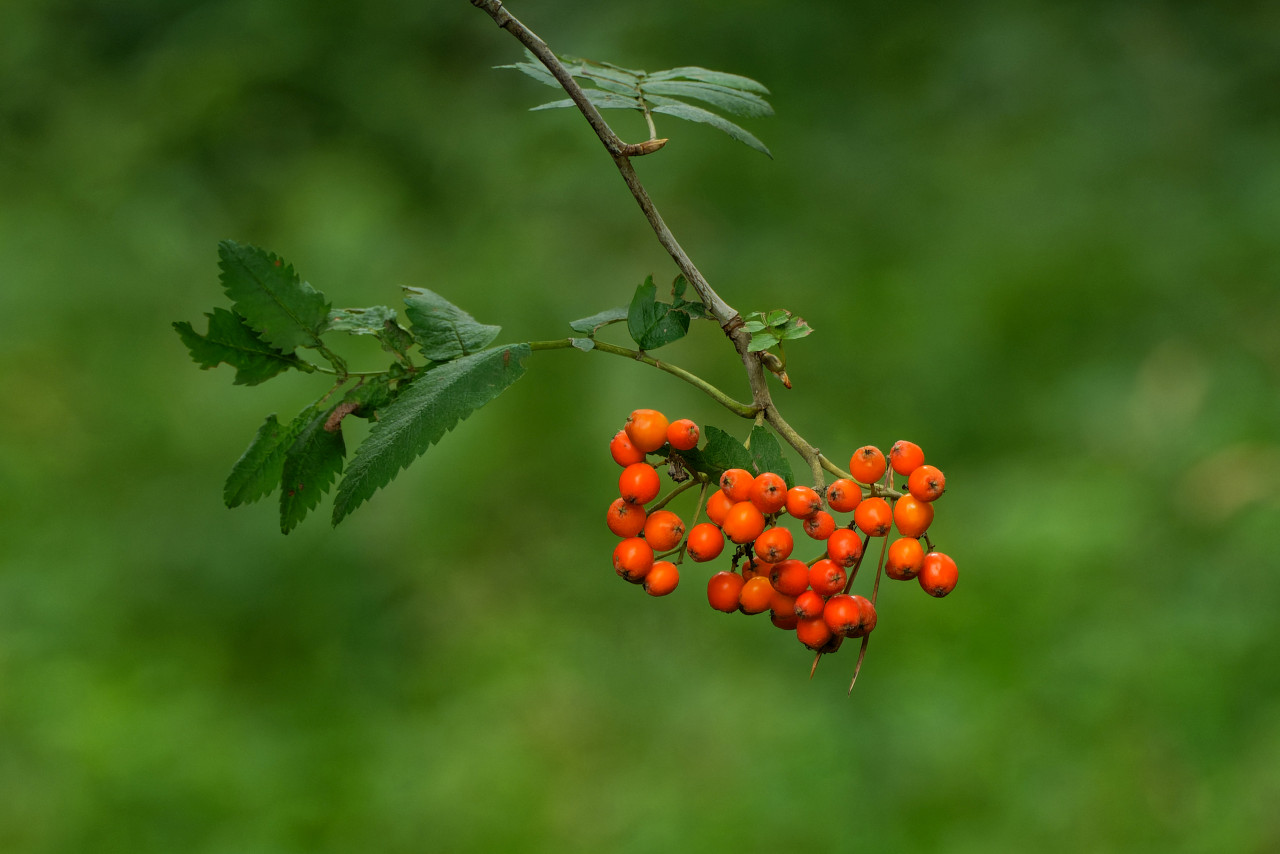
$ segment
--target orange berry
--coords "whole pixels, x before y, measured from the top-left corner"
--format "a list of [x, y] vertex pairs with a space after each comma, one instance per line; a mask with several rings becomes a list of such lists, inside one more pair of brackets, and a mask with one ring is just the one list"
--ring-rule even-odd
[[657, 597], [667, 595], [676, 589], [679, 582], [679, 571], [676, 565], [668, 561], [656, 561], [643, 579], [644, 588], [649, 595]]
[[734, 504], [726, 515], [721, 525], [726, 536], [735, 543], [742, 544], [752, 541], [762, 533], [766, 524], [764, 516], [758, 508], [747, 499]]
[[622, 498], [630, 503], [643, 504], [651, 500], [657, 496], [660, 490], [660, 478], [655, 468], [649, 464], [641, 462], [627, 466], [619, 476], [619, 490]]
[[828, 600], [823, 612], [822, 618], [832, 632], [847, 637], [859, 637], [868, 633], [876, 626], [877, 618], [873, 604], [864, 597], [856, 595], [839, 594]]
[[780, 527], [774, 527], [765, 531], [756, 538], [753, 545], [754, 552], [761, 559], [770, 563], [776, 563], [786, 560], [790, 555], [794, 546], [793, 536], [788, 529]]
[[732, 468], [722, 472], [719, 482], [722, 491], [735, 503], [749, 500], [752, 487], [754, 483], [754, 476], [744, 469]]
[[841, 593], [847, 581], [847, 574], [841, 565], [831, 559], [825, 558], [817, 561], [809, 568], [809, 584], [813, 591], [823, 597], [828, 597]]
[[745, 559], [741, 567], [741, 572], [744, 578], [748, 580], [759, 575], [763, 575], [767, 577], [773, 568], [773, 564], [764, 561], [757, 557]]
[[769, 580], [774, 588], [785, 595], [797, 596], [809, 587], [809, 573], [807, 564], [797, 559], [789, 559], [773, 566], [769, 574]]
[[694, 526], [689, 532], [686, 546], [686, 550], [690, 558], [697, 562], [704, 562], [712, 560], [719, 556], [724, 547], [724, 537], [721, 531], [716, 525], [709, 523], [701, 523]]
[[858, 528], [870, 536], [885, 536], [893, 525], [893, 512], [885, 499], [878, 497], [869, 497], [858, 505], [854, 513], [854, 521]]
[[610, 453], [615, 462], [624, 467], [645, 461], [645, 454], [634, 446], [625, 430], [620, 430], [613, 438], [610, 443]]
[[815, 619], [821, 617], [825, 602], [822, 596], [813, 590], [806, 590], [796, 597], [794, 603], [794, 612], [800, 619]]
[[722, 524], [724, 519], [728, 512], [735, 502], [731, 499], [721, 490], [717, 489], [709, 498], [706, 505], [705, 512], [708, 518], [717, 525]]
[[917, 468], [924, 464], [925, 456], [923, 450], [915, 443], [905, 440], [898, 440], [891, 448], [889, 456], [889, 462], [895, 472], [900, 475], [908, 476]]
[[794, 615], [795, 609], [795, 597], [784, 594], [775, 589], [770, 601], [770, 607], [771, 615], [781, 614], [788, 615]]
[[730, 613], [738, 609], [741, 593], [745, 580], [742, 576], [734, 572], [726, 571], [721, 571], [709, 578], [707, 590], [708, 601], [712, 608], [721, 612]]
[[682, 520], [673, 512], [663, 509], [650, 513], [644, 524], [644, 537], [655, 550], [661, 552], [669, 550], [676, 547], [684, 537], [685, 529]]
[[851, 457], [849, 471], [857, 481], [867, 484], [876, 483], [885, 473], [888, 464], [883, 454], [878, 448], [869, 445], [858, 449]]
[[679, 419], [669, 424], [667, 430], [667, 440], [673, 449], [680, 450], [689, 450], [696, 447], [699, 439], [700, 433], [698, 426], [691, 419]]
[[615, 548], [613, 554], [613, 563], [616, 573], [624, 579], [633, 583], [639, 583], [654, 565], [654, 556], [652, 548], [642, 539], [633, 537], [621, 541]]
[[822, 650], [832, 639], [833, 633], [822, 616], [814, 619], [798, 619], [796, 627], [797, 638], [807, 647], [816, 651]]
[[895, 525], [904, 537], [917, 538], [921, 536], [930, 525], [934, 517], [934, 506], [930, 503], [921, 501], [910, 495], [906, 495], [896, 500], [893, 509], [893, 516]]
[[850, 567], [862, 557], [864, 545], [862, 539], [856, 532], [848, 528], [839, 528], [827, 540], [827, 557], [841, 567]]
[[637, 504], [630, 503], [619, 497], [611, 503], [607, 517], [607, 523], [610, 530], [616, 535], [624, 538], [637, 536], [644, 527], [646, 519], [646, 514], [644, 508]]
[[923, 589], [931, 595], [940, 598], [950, 593], [956, 586], [958, 579], [958, 570], [955, 561], [946, 554], [937, 551], [928, 553], [924, 556], [918, 579]]
[[836, 528], [834, 518], [825, 511], [819, 510], [803, 520], [802, 527], [805, 533], [810, 537], [817, 540], [824, 540], [830, 537]]
[[827, 487], [826, 496], [828, 506], [835, 512], [852, 512], [862, 500], [862, 492], [860, 487], [852, 480], [841, 478], [834, 481]]
[[748, 498], [765, 514], [771, 514], [779, 511], [785, 506], [787, 498], [787, 487], [782, 477], [771, 472], [765, 472], [756, 477], [753, 482]]
[[822, 509], [822, 498], [815, 490], [807, 486], [799, 485], [788, 489], [785, 506], [788, 514], [796, 518], [805, 519]]
[[891, 578], [898, 580], [909, 580], [916, 577], [921, 569], [924, 557], [923, 547], [918, 540], [908, 537], [904, 537], [889, 544], [885, 572]]
[[746, 581], [741, 590], [739, 600], [739, 610], [747, 614], [757, 614], [769, 609], [774, 590], [767, 577], [757, 576]]
[[798, 622], [798, 617], [793, 613], [789, 613], [771, 610], [770, 615], [772, 624], [779, 629], [788, 630], [794, 630]]
[[662, 447], [667, 441], [668, 420], [662, 413], [652, 409], [636, 409], [629, 415], [624, 428], [631, 441], [636, 448], [647, 453], [655, 451]]
[[912, 471], [908, 479], [908, 490], [918, 500], [927, 502], [932, 501], [941, 496], [945, 488], [945, 477], [941, 471], [932, 465], [922, 465]]

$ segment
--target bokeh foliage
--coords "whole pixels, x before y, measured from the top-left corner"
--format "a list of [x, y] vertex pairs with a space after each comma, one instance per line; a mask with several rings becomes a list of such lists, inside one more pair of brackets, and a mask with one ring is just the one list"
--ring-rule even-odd
[[[612, 577], [603, 517], [616, 477], [604, 443], [637, 404], [747, 432], [665, 373], [573, 350], [533, 355], [527, 378], [452, 434], [336, 531], [312, 524], [281, 538], [269, 506], [224, 510], [223, 476], [273, 406], [286, 418], [316, 396], [311, 376], [280, 378], [293, 400], [193, 368], [169, 321], [200, 316], [217, 294], [216, 242], [226, 237], [273, 248], [346, 307], [393, 303], [401, 285], [431, 288], [522, 341], [568, 334], [565, 322], [625, 301], [645, 276], [675, 275], [584, 122], [566, 110], [527, 114], [546, 90], [494, 66], [520, 60], [520, 47], [466, 2], [344, 4], [233, 0], [198, 3], [33, 1], [0, 5], [0, 346], [9, 411], [0, 432], [0, 851], [766, 851], [811, 844], [826, 850], [1267, 851], [1280, 846], [1280, 584], [1276, 580], [1280, 413], [1280, 11], [1266, 4], [748, 3], [533, 4], [512, 9], [558, 50], [642, 69], [700, 64], [764, 81], [777, 116], [749, 121], [773, 163], [705, 128], [658, 119], [671, 144], [637, 165], [667, 220], [722, 294], [743, 312], [788, 308], [819, 331], [788, 348], [787, 419], [830, 455], [910, 437], [947, 471], [949, 490], [933, 531], [962, 564], [960, 588], [943, 602], [890, 586], [855, 697], [844, 697], [850, 663], [837, 656], [807, 682], [808, 654], [766, 625], [708, 611], [695, 570], [669, 599], [653, 602]], [[708, 323], [663, 356], [740, 391], [741, 369]], [[640, 117], [614, 113], [624, 139], [643, 137]]]

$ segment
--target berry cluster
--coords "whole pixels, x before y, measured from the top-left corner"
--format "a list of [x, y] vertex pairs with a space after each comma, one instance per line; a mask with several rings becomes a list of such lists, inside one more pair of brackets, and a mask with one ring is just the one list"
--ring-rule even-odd
[[[706, 586], [709, 605], [720, 612], [769, 613], [773, 625], [794, 632], [801, 643], [820, 654], [836, 651], [846, 637], [863, 638], [863, 649], [877, 622], [876, 600], [881, 572], [896, 580], [915, 580], [933, 597], [947, 596], [958, 582], [955, 560], [933, 548], [927, 533], [934, 516], [934, 503], [945, 490], [945, 476], [937, 467], [926, 464], [921, 447], [905, 440], [895, 442], [887, 456], [875, 446], [860, 447], [850, 458], [848, 477], [837, 478], [820, 491], [802, 484], [788, 488], [783, 477], [773, 472], [752, 473], [740, 467], [713, 473], [690, 471], [681, 452], [696, 451], [700, 428], [687, 419], [670, 422], [657, 410], [636, 409], [610, 443], [611, 456], [623, 469], [619, 482], [619, 497], [609, 506], [608, 527], [622, 539], [612, 553], [616, 574], [658, 596], [673, 592], [679, 580], [679, 566], [685, 556], [698, 563], [714, 560], [726, 550], [726, 539], [733, 547], [730, 569], [713, 573]], [[674, 497], [694, 484], [702, 484], [703, 497], [692, 519], [704, 513], [708, 520], [686, 529], [683, 519], [664, 506]], [[882, 546], [871, 598], [850, 592], [871, 539], [881, 538]], [[782, 523], [789, 520], [824, 550], [810, 560], [793, 557], [797, 535]], [[650, 454], [665, 458], [678, 487], [656, 504], [661, 487], [659, 471], [647, 461]], [[894, 474], [906, 480], [895, 489]], [[899, 536], [888, 542], [895, 528]]]

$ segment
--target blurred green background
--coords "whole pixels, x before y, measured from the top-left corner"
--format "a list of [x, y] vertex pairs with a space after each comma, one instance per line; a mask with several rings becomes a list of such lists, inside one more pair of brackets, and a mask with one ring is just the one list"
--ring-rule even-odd
[[[291, 416], [323, 383], [297, 374], [254, 388], [231, 387], [232, 370], [197, 371], [170, 326], [220, 305], [215, 243], [228, 237], [274, 249], [339, 305], [396, 304], [400, 284], [435, 288], [514, 341], [567, 335], [566, 322], [624, 302], [644, 275], [675, 275], [601, 148], [576, 113], [525, 113], [551, 91], [493, 66], [520, 59], [519, 45], [463, 0], [322, 5], [292, 0], [23, 2], [0, 5], [0, 342], [6, 410], [0, 433], [0, 850], [17, 852], [680, 851], [1273, 851], [1280, 848], [1280, 534], [1280, 8], [1273, 4], [701, 2], [511, 4], [557, 50], [652, 70], [691, 63], [747, 74], [769, 84], [777, 117], [744, 122], [774, 150], [773, 162], [703, 126], [659, 121], [671, 145], [636, 165], [668, 222], [722, 295], [742, 311], [789, 307], [818, 330], [790, 352], [795, 390], [776, 394], [790, 422], [838, 461], [860, 444], [915, 439], [949, 476], [933, 537], [960, 561], [961, 585], [944, 601], [897, 583], [881, 589], [881, 621], [853, 698], [844, 695], [855, 654], [846, 648], [807, 679], [811, 655], [765, 621], [710, 612], [696, 565], [673, 596], [655, 601], [612, 575], [604, 516], [617, 476], [605, 443], [637, 405], [746, 433], [690, 387], [642, 366], [576, 350], [535, 354], [526, 377], [335, 530], [326, 505], [289, 537], [279, 535], [272, 501], [229, 512], [221, 506], [221, 481], [267, 412]], [[740, 366], [710, 324], [660, 354], [746, 397]], [[609, 113], [624, 138], [644, 135], [638, 115]], [[352, 347], [352, 362], [380, 368], [377, 352]]]

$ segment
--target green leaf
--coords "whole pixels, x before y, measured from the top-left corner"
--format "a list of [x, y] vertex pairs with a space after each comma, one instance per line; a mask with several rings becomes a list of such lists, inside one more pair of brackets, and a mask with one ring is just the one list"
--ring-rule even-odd
[[795, 318], [793, 322], [784, 327], [781, 333], [782, 338], [788, 340], [802, 338], [807, 336], [814, 331], [802, 318]]
[[756, 475], [766, 472], [772, 472], [782, 477], [789, 489], [794, 483], [790, 464], [784, 456], [779, 443], [772, 432], [762, 425], [754, 425], [750, 437], [750, 449], [751, 465], [746, 468]]
[[377, 411], [391, 404], [395, 397], [390, 385], [391, 377], [383, 375], [366, 379], [348, 392], [343, 398], [342, 403], [356, 404], [357, 408], [352, 413], [358, 416], [372, 421]]
[[681, 451], [680, 455], [688, 462], [690, 467], [717, 479], [723, 471], [732, 468], [741, 468], [750, 470], [753, 458], [743, 444], [724, 431], [712, 425], [707, 425], [704, 431], [705, 443], [701, 450]]
[[335, 309], [330, 314], [328, 329], [358, 335], [378, 335], [384, 332], [388, 323], [395, 323], [397, 316], [396, 311], [386, 306], [374, 306], [366, 308]]
[[319, 344], [319, 336], [326, 327], [331, 307], [322, 294], [300, 280], [292, 268], [275, 255], [258, 248], [224, 240], [219, 245], [221, 281], [226, 294], [232, 301], [235, 312], [271, 346], [287, 353], [301, 346], [314, 347]]
[[342, 470], [345, 456], [345, 445], [340, 428], [332, 431], [325, 428], [333, 407], [316, 412], [305, 424], [285, 454], [281, 477], [280, 517], [282, 533], [288, 534], [316, 505]]
[[762, 332], [753, 332], [751, 338], [748, 348], [748, 352], [756, 352], [768, 349], [779, 344], [779, 339], [771, 332]]
[[697, 99], [734, 114], [756, 117], [773, 115], [773, 110], [769, 103], [758, 95], [715, 84], [691, 81], [647, 81], [641, 85], [641, 92], [647, 98], [655, 95]]
[[280, 485], [285, 453], [315, 413], [315, 406], [308, 406], [285, 427], [279, 424], [274, 413], [268, 416], [247, 448], [233, 467], [224, 485], [224, 502], [228, 508], [254, 502], [268, 495]]
[[199, 335], [187, 321], [175, 322], [173, 326], [188, 349], [193, 360], [203, 369], [210, 369], [223, 362], [237, 369], [233, 384], [254, 385], [265, 381], [292, 367], [309, 372], [314, 368], [294, 355], [270, 346], [236, 314], [223, 308], [215, 308], [212, 313], [207, 313], [208, 323], [206, 335]]
[[699, 301], [689, 301], [684, 298], [684, 294], [689, 287], [689, 283], [681, 273], [675, 279], [673, 283], [673, 310], [684, 312], [692, 318], [705, 319], [712, 319], [705, 306]]
[[604, 326], [628, 319], [629, 307], [617, 307], [603, 311], [591, 316], [572, 321], [569, 325], [572, 330], [593, 337], [598, 330]]
[[571, 337], [569, 340], [573, 347], [574, 347], [585, 352], [587, 352], [595, 348], [595, 342], [590, 338], [583, 338]]
[[739, 90], [761, 94], [769, 94], [769, 90], [761, 83], [745, 76], [711, 70], [695, 66], [685, 66], [647, 74], [648, 81], [670, 80], [682, 78], [700, 81]]
[[561, 88], [561, 85], [545, 66], [530, 52], [526, 51], [527, 60], [523, 62], [498, 66], [494, 68], [506, 70], [517, 70], [546, 85], [556, 88]]
[[405, 299], [412, 332], [426, 359], [437, 362], [444, 362], [481, 351], [500, 333], [501, 326], [480, 324], [471, 315], [434, 292], [424, 288], [405, 287], [405, 291], [409, 294]]
[[[590, 101], [599, 109], [627, 109], [638, 110], [642, 109], [640, 102], [637, 98], [587, 88], [583, 90]], [[530, 108], [530, 111], [537, 111], [560, 108], [577, 107], [576, 102], [567, 98], [549, 102]]]
[[461, 357], [426, 372], [401, 391], [395, 401], [383, 411], [364, 442], [358, 448], [336, 493], [333, 515], [335, 525], [439, 440], [460, 421], [495, 398], [524, 374], [526, 361], [531, 351], [528, 344], [515, 344]]
[[628, 313], [628, 331], [641, 350], [651, 350], [680, 339], [688, 332], [690, 318], [687, 313], [672, 310], [671, 304], [656, 302], [656, 288], [651, 275], [636, 289]]
[[676, 101], [665, 99], [651, 107], [651, 112], [671, 115], [688, 120], [707, 124], [723, 132], [772, 158], [771, 152], [760, 140], [738, 125], [702, 108]]

